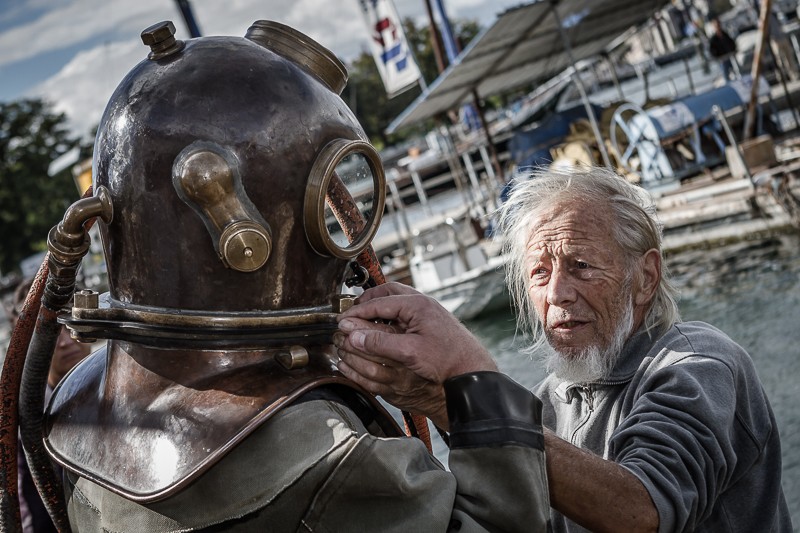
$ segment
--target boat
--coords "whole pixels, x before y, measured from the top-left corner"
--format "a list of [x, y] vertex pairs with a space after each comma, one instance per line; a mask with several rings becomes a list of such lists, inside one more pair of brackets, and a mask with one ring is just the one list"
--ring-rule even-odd
[[[509, 307], [509, 300], [504, 281], [504, 271], [505, 257], [500, 254], [494, 241], [478, 238], [470, 242], [465, 242], [456, 220], [448, 217], [442, 225], [436, 227], [426, 235], [416, 234], [414, 250], [409, 260], [409, 268], [412, 285], [420, 291], [433, 297], [458, 318], [464, 320], [472, 319], [490, 311]], [[438, 239], [433, 235], [444, 231], [445, 235], [439, 235]], [[472, 226], [471, 221], [466, 221], [466, 226]]]
[[509, 300], [504, 281], [504, 258], [501, 254], [497, 241], [487, 234], [488, 218], [495, 200], [486, 201], [482, 191], [473, 188], [458, 190], [454, 188], [430, 197], [425, 193], [422, 180], [417, 181], [421, 187], [408, 187], [414, 193], [401, 200], [396, 182], [400, 177], [396, 174], [390, 178], [390, 212], [386, 217], [373, 243], [378, 254], [386, 258], [383, 267], [388, 280], [403, 282], [434, 298], [459, 319], [468, 320], [493, 310], [509, 307]]

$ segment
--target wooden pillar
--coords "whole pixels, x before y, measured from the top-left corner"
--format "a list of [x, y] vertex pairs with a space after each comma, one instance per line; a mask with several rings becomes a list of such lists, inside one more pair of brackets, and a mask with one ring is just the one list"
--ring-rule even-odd
[[761, 0], [761, 9], [759, 19], [759, 34], [754, 53], [751, 73], [752, 83], [749, 104], [746, 112], [743, 137], [745, 140], [750, 138], [754, 135], [756, 110], [758, 103], [759, 78], [761, 73], [763, 50], [765, 46], [769, 46], [768, 42], [769, 38], [769, 17], [772, 7], [772, 0]]

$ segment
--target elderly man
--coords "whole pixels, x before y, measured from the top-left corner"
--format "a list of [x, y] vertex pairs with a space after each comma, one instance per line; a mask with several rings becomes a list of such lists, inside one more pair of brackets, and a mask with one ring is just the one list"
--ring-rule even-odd
[[[523, 326], [532, 329], [536, 354], [542, 354], [550, 374], [535, 391], [544, 403], [545, 446], [554, 531], [792, 531], [781, 483], [780, 444], [776, 422], [749, 355], [718, 329], [701, 322], [680, 323], [674, 291], [667, 278], [654, 206], [643, 191], [606, 170], [537, 173], [516, 186], [500, 218], [508, 257], [507, 278]], [[348, 336], [340, 342], [341, 372], [397, 405], [426, 414], [439, 425], [447, 424], [440, 383], [461, 373], [496, 369], [488, 353], [462, 325], [431, 299], [400, 285], [387, 285], [366, 292], [355, 307], [341, 316], [340, 327]], [[490, 397], [475, 398], [475, 403], [492, 402]]]

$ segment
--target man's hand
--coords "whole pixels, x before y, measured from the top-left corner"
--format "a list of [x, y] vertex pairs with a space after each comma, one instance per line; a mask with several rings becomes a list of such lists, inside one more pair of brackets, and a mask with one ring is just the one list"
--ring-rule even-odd
[[426, 415], [442, 427], [447, 426], [442, 383], [448, 378], [468, 372], [488, 370], [496, 371], [497, 367], [489, 354], [479, 341], [452, 315], [433, 299], [401, 284], [389, 283], [365, 291], [354, 307], [339, 316], [340, 333], [334, 337], [341, 359], [339, 369], [346, 376], [397, 407]]

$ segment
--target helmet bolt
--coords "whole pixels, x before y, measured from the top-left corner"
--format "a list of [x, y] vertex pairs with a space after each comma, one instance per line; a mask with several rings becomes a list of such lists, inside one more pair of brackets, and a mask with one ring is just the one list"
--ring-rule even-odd
[[151, 48], [148, 58], [152, 60], [157, 60], [182, 50], [185, 44], [183, 41], [174, 39], [176, 30], [174, 24], [170, 21], [162, 21], [151, 26], [142, 31], [141, 36], [143, 43]]
[[73, 301], [73, 307], [80, 309], [97, 309], [99, 304], [99, 296], [97, 292], [88, 289], [84, 289], [75, 293]]

